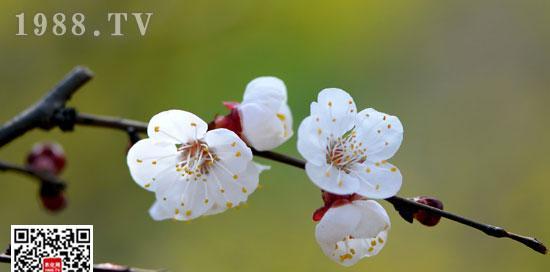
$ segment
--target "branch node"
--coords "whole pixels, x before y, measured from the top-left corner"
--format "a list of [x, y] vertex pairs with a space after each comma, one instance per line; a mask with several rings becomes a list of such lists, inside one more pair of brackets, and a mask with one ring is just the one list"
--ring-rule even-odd
[[52, 122], [58, 126], [61, 130], [65, 132], [69, 131], [73, 131], [75, 125], [77, 113], [75, 109], [73, 108], [62, 108], [55, 111], [52, 118]]

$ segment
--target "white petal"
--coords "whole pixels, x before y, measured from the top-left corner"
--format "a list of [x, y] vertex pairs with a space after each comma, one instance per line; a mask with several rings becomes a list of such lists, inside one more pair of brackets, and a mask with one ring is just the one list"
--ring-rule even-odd
[[258, 186], [259, 176], [262, 171], [267, 169], [266, 167], [250, 161], [246, 168], [243, 172], [236, 174], [231, 174], [223, 169], [217, 168], [213, 169], [211, 174], [212, 178], [208, 183], [209, 187], [208, 187], [213, 205], [204, 215], [211, 215], [220, 213], [230, 208], [235, 207], [246, 201], [249, 195], [255, 191]]
[[237, 173], [244, 170], [252, 159], [252, 153], [250, 148], [232, 131], [225, 129], [216, 129], [207, 132], [204, 138], [204, 140], [207, 144], [211, 152], [213, 152], [219, 159], [218, 163], [220, 163], [230, 171]]
[[357, 200], [349, 204], [334, 208], [330, 208], [316, 227], [316, 238], [318, 243], [325, 254], [327, 256], [336, 262], [345, 266], [349, 266], [354, 264], [362, 258], [376, 255], [382, 249], [386, 242], [387, 238], [387, 233], [390, 227], [389, 217], [384, 209], [377, 202], [370, 200]]
[[340, 89], [332, 88], [321, 90], [318, 96], [318, 103], [312, 103], [310, 109], [311, 115], [320, 125], [323, 130], [326, 130], [328, 135], [332, 134], [336, 137], [343, 135], [354, 127], [357, 113], [355, 104], [351, 96], [346, 92]]
[[355, 166], [353, 173], [359, 178], [359, 187], [356, 192], [361, 195], [369, 198], [382, 199], [396, 195], [400, 189], [402, 182], [402, 176], [398, 168], [388, 162], [384, 161], [374, 163], [368, 162]]
[[149, 210], [150, 215], [154, 220], [159, 221], [168, 219], [173, 218], [173, 213], [169, 211], [164, 207], [163, 207], [159, 201], [155, 201], [155, 202], [151, 207]]
[[188, 142], [203, 137], [207, 130], [207, 124], [202, 119], [191, 113], [179, 110], [169, 110], [157, 114], [150, 119], [147, 132], [149, 137], [156, 140], [179, 144]]
[[247, 86], [244, 95], [243, 99], [242, 104], [252, 103], [256, 103], [274, 111], [278, 110], [282, 103], [286, 102], [287, 96], [287, 92], [286, 87], [283, 81], [275, 77], [260, 77], [251, 81]]
[[335, 167], [326, 164], [326, 163], [320, 166], [315, 165], [307, 161], [306, 166], [306, 172], [309, 178], [320, 188], [331, 193], [340, 195], [351, 194], [355, 192], [359, 187], [359, 183], [357, 178], [345, 173], [345, 172], [339, 170]]
[[283, 132], [279, 135], [280, 140], [284, 142], [285, 141], [292, 137], [293, 133], [293, 117], [291, 111], [289, 107], [285, 102], [284, 104], [282, 104], [276, 115], [279, 120], [282, 124], [283, 128]]
[[169, 181], [161, 183], [156, 192], [157, 201], [160, 201], [162, 206], [168, 211], [172, 213], [173, 218], [185, 221], [193, 219], [203, 215], [212, 205], [212, 203], [208, 201], [209, 197], [209, 193], [207, 187], [207, 180], [204, 176], [200, 177], [181, 176], [182, 175]]
[[278, 116], [278, 112], [272, 110], [257, 103], [249, 103], [239, 105], [239, 110], [242, 122], [243, 134], [246, 139], [251, 146], [260, 151], [273, 149], [287, 140], [290, 136], [288, 129], [286, 131], [283, 123]]
[[400, 121], [397, 117], [376, 111], [375, 109], [369, 108], [360, 112], [357, 116], [357, 122], [356, 129], [358, 142], [359, 141], [363, 142], [363, 146], [367, 148], [367, 160], [372, 162], [386, 160], [392, 157], [396, 153], [400, 146], [403, 139], [403, 127]]
[[326, 163], [326, 157], [325, 152], [327, 143], [326, 138], [327, 136], [312, 116], [307, 116], [301, 123], [298, 130], [298, 135], [297, 148], [300, 154], [310, 163], [317, 165], [322, 165]]
[[177, 149], [174, 143], [160, 142], [150, 138], [139, 141], [130, 148], [127, 155], [127, 163], [132, 177], [136, 183], [147, 190], [154, 191], [159, 183], [159, 176], [165, 172], [169, 172], [176, 175], [175, 167], [177, 158]]

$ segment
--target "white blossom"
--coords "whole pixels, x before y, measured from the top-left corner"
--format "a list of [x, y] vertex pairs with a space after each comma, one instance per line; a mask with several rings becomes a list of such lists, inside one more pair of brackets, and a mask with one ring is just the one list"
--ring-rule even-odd
[[325, 255], [334, 261], [345, 266], [350, 266], [356, 263], [362, 258], [377, 255], [387, 242], [387, 237], [390, 226], [390, 221], [386, 212], [382, 206], [375, 201], [371, 200], [356, 200], [351, 203], [336, 207], [333, 207], [328, 210], [316, 227], [315, 237]]
[[397, 151], [403, 139], [403, 128], [398, 118], [375, 110], [371, 108], [358, 112], [351, 96], [343, 90], [331, 88], [322, 90], [319, 94], [317, 102], [312, 102], [310, 107], [311, 115], [301, 122], [298, 132], [298, 150], [307, 161], [306, 168], [307, 175], [317, 186], [326, 191], [341, 195], [354, 193], [371, 198], [379, 199], [393, 196], [399, 191], [402, 181], [401, 173], [395, 166], [387, 162]]
[[252, 153], [250, 148], [233, 132], [226, 129], [215, 129], [207, 132], [207, 124], [194, 114], [179, 110], [168, 110], [155, 115], [149, 122], [147, 131], [149, 138], [141, 140], [131, 147], [127, 156], [127, 162], [131, 175], [138, 185], [156, 194], [156, 201], [150, 210], [150, 214], [156, 221], [171, 218], [179, 220], [190, 220], [203, 215], [219, 213], [245, 202], [250, 194], [257, 188], [259, 175], [263, 169], [252, 162]]
[[289, 139], [293, 135], [292, 124], [292, 115], [287, 103], [287, 92], [286, 87], [282, 80], [274, 77], [260, 77], [253, 80], [247, 85], [242, 102], [237, 107], [241, 120], [242, 130], [241, 134], [252, 147], [261, 151], [270, 150], [280, 145]]

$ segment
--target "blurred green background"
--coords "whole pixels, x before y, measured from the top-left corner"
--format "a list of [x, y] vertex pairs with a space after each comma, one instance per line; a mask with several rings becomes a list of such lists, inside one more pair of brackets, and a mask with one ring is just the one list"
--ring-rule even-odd
[[[399, 152], [392, 160], [405, 175], [401, 196], [434, 195], [444, 200], [446, 209], [550, 242], [550, 140], [550, 66], [550, 4], [547, 0], [533, 1], [293, 1], [287, 0], [265, 1], [25, 1], [5, 0], [0, 3], [0, 122], [5, 122], [39, 98], [75, 65], [86, 65], [96, 73], [96, 78], [77, 93], [70, 104], [83, 112], [120, 116], [146, 121], [155, 113], [172, 108], [189, 110], [208, 120], [217, 113], [225, 113], [221, 100], [240, 100], [246, 83], [257, 76], [274, 75], [286, 81], [296, 129], [301, 119], [309, 114], [309, 104], [322, 87], [339, 87], [351, 92], [359, 108], [371, 107], [399, 116], [405, 127], [405, 139]], [[514, 242], [490, 238], [479, 232], [445, 220], [434, 229], [406, 223], [385, 203], [393, 223], [388, 245], [379, 255], [346, 269], [327, 259], [315, 243], [311, 212], [321, 205], [320, 193], [301, 170], [271, 162], [272, 170], [262, 175], [263, 188], [252, 195], [247, 207], [187, 223], [170, 221], [155, 222], [146, 214], [155, 197], [132, 182], [125, 163], [126, 135], [117, 131], [79, 127], [72, 133], [34, 131], [0, 149], [0, 159], [21, 163], [34, 142], [49, 139], [62, 143], [70, 159], [63, 178], [69, 181], [69, 207], [57, 216], [46, 213], [40, 206], [34, 181], [12, 173], [0, 173], [0, 245], [8, 245], [10, 224], [94, 224], [95, 234], [95, 262], [114, 262], [149, 268], [168, 268], [174, 271], [335, 271], [547, 271], [550, 260]], [[87, 16], [88, 33], [82, 37], [69, 36], [17, 37], [16, 13], [26, 12], [29, 33], [33, 14], [41, 11], [50, 16], [59, 11], [66, 13], [81, 12]], [[112, 25], [106, 21], [107, 12], [154, 12], [146, 37], [139, 36], [135, 24], [122, 26], [126, 37], [108, 37]], [[298, 156], [293, 139], [277, 150]], [[100, 29], [104, 35], [92, 37], [92, 29]], [[8, 271], [8, 265], [0, 265], [0, 271]]]

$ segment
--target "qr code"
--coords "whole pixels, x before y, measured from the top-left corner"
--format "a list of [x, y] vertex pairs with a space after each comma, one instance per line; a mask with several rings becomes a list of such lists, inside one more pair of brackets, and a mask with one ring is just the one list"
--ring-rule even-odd
[[93, 260], [93, 226], [89, 225], [11, 225], [11, 254], [12, 258], [11, 267], [11, 272], [91, 272]]

